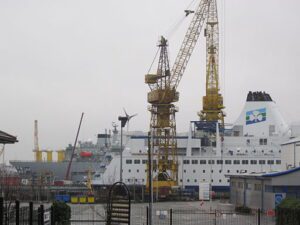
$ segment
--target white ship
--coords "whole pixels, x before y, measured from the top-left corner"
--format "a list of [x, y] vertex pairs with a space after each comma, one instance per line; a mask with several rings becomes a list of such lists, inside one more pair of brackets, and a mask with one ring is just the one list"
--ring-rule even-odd
[[[234, 124], [230, 126], [226, 126], [225, 132], [220, 131], [217, 124], [212, 124], [212, 127], [203, 127], [201, 121], [191, 121], [189, 131], [185, 134], [178, 134], [177, 138], [178, 152], [178, 185], [187, 188], [194, 188], [197, 192], [200, 182], [207, 182], [212, 184], [212, 190], [217, 191], [225, 191], [229, 189], [229, 180], [224, 175], [231, 174], [250, 173], [279, 171], [284, 169], [284, 165], [281, 164], [281, 144], [291, 138], [293, 132], [282, 116], [275, 102], [271, 99], [270, 95], [263, 92], [249, 92], [245, 106], [240, 115]], [[148, 140], [147, 133], [139, 132], [132, 132], [132, 134], [124, 136], [123, 165], [123, 182], [129, 185], [136, 184], [145, 185], [147, 177], [147, 162]], [[120, 180], [120, 155], [118, 150], [114, 150], [110, 151], [111, 160], [106, 166], [103, 172], [95, 174], [94, 185], [108, 185]], [[213, 140], [203, 136], [203, 130], [216, 134]], [[118, 140], [111, 141], [118, 144]], [[223, 133], [224, 139], [220, 133]]]

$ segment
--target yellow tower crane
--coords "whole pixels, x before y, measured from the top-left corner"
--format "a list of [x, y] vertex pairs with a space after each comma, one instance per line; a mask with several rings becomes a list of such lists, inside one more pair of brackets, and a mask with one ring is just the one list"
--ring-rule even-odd
[[[149, 85], [150, 91], [148, 94], [148, 102], [152, 105], [148, 108], [151, 113], [150, 130], [152, 139], [150, 147], [154, 157], [153, 171], [156, 171], [155, 177], [153, 181], [153, 188], [161, 190], [170, 190], [171, 186], [178, 186], [178, 168], [177, 153], [176, 130], [176, 125], [175, 114], [178, 110], [173, 103], [177, 102], [179, 99], [179, 93], [177, 92], [177, 88], [183, 75], [200, 34], [205, 21], [207, 21], [207, 27], [210, 20], [210, 15], [213, 10], [216, 10], [216, 6], [211, 8], [211, 4], [215, 4], [215, 0], [201, 0], [194, 13], [193, 18], [189, 26], [174, 64], [170, 72], [167, 45], [167, 41], [163, 36], [159, 42], [160, 54], [157, 71], [155, 74], [147, 74], [145, 77], [145, 83]], [[146, 188], [149, 189], [149, 177], [147, 180]], [[148, 169], [150, 169], [149, 162], [148, 163]]]
[[219, 91], [220, 90], [219, 83], [219, 26], [217, 8], [217, 4], [216, 0], [212, 0], [209, 5], [208, 10], [205, 32], [206, 40], [206, 94], [203, 98], [203, 109], [198, 114], [201, 121], [214, 122], [220, 122], [223, 129], [224, 127], [224, 120], [225, 114], [223, 111], [224, 107], [223, 102], [223, 98]]

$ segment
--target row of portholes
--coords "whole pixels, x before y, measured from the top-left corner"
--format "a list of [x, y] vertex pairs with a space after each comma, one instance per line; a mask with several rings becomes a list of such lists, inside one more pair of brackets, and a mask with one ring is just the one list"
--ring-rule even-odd
[[[202, 170], [202, 173], [206, 173], [206, 170]], [[227, 169], [227, 173], [230, 173], [232, 171], [228, 170]], [[196, 173], [196, 170], [193, 170], [193, 173]], [[222, 170], [219, 170], [219, 173], [222, 173]], [[215, 172], [213, 171], [215, 170], [211, 170], [211, 173]], [[184, 173], [186, 173], [186, 170], [183, 170]], [[239, 170], [236, 170], [237, 173], [239, 173]], [[247, 172], [247, 170], [244, 170], [244, 172]]]
[[[194, 179], [194, 182], [196, 183], [199, 181], [196, 179]], [[189, 183], [190, 181], [190, 179], [187, 179], [186, 182]], [[202, 182], [206, 182], [206, 179], [202, 179]], [[222, 183], [222, 181], [223, 180], [219, 179], [219, 183]], [[213, 181], [215, 180], [211, 179], [211, 183], [215, 182]], [[229, 181], [231, 180], [227, 179], [227, 183], [231, 182]], [[180, 182], [182, 182], [182, 179], [180, 179]]]

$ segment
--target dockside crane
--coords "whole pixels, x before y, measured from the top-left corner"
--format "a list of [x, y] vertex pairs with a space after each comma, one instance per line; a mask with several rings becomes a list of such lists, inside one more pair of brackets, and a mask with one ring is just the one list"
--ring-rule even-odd
[[[147, 74], [145, 77], [145, 83], [149, 85], [150, 91], [148, 94], [148, 101], [150, 104], [149, 111], [151, 112], [150, 131], [152, 138], [151, 147], [153, 154], [157, 159], [157, 164], [153, 163], [153, 171], [156, 171], [156, 176], [153, 181], [153, 189], [170, 188], [178, 185], [178, 165], [177, 154], [176, 125], [175, 114], [178, 110], [174, 103], [179, 100], [179, 95], [177, 88], [184, 73], [189, 60], [192, 54], [205, 22], [207, 20], [205, 32], [207, 45], [207, 71], [206, 92], [207, 96], [203, 105], [203, 109], [199, 115], [201, 120], [211, 120], [216, 118], [211, 114], [224, 115], [221, 111], [223, 105], [222, 98], [218, 93], [215, 98], [215, 91], [219, 92], [218, 81], [218, 25], [216, 0], [201, 0], [197, 8], [194, 12], [194, 16], [189, 26], [171, 71], [170, 71], [167, 47], [167, 40], [162, 36], [158, 46], [160, 54], [157, 71], [155, 74]], [[214, 106], [217, 101], [217, 107], [218, 112], [216, 114]], [[149, 177], [145, 188], [149, 188]], [[150, 169], [149, 162], [148, 163], [148, 169]]]

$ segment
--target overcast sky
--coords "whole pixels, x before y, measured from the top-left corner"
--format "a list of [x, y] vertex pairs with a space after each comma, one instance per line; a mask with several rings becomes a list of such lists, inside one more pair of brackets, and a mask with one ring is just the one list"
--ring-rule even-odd
[[[130, 123], [130, 130], [148, 130], [150, 114], [147, 110], [146, 96], [149, 88], [144, 84], [144, 76], [147, 72], [157, 49], [156, 44], [161, 34], [168, 35], [170, 43], [170, 58], [173, 63], [191, 17], [186, 18], [177, 29], [173, 29], [175, 24], [184, 16], [183, 12], [191, 1], [177, 0], [51, 0], [0, 0], [0, 80], [1, 84], [0, 93], [1, 104], [0, 129], [17, 136], [20, 143], [6, 146], [6, 159], [33, 159], [33, 122], [36, 118], [39, 122], [40, 148], [45, 149], [61, 149], [74, 140], [81, 113], [85, 112], [80, 139], [85, 140], [89, 139], [96, 140], [96, 134], [111, 128], [112, 121], [117, 121], [117, 117], [123, 114], [123, 106], [130, 114], [139, 113]], [[234, 122], [243, 107], [248, 91], [267, 91], [277, 103], [287, 122], [299, 121], [300, 107], [299, 75], [300, 43], [300, 0], [219, 0], [219, 18], [221, 25], [221, 91], [225, 99], [226, 122]], [[202, 108], [202, 97], [205, 92], [205, 51], [204, 38], [201, 36], [179, 87], [180, 94], [179, 109], [177, 116], [178, 131], [187, 131], [191, 120], [197, 120], [197, 112]]]

